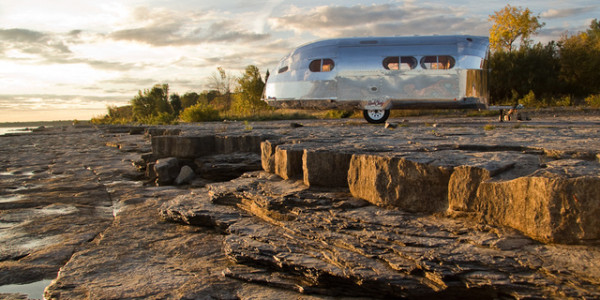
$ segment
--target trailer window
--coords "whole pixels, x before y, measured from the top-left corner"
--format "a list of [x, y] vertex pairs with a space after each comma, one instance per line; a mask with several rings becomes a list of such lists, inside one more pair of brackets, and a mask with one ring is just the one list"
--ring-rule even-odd
[[333, 70], [334, 66], [334, 61], [331, 59], [318, 59], [310, 62], [309, 66], [309, 70], [313, 72], [328, 72]]
[[421, 67], [425, 69], [450, 69], [454, 67], [455, 63], [455, 61], [453, 57], [449, 56], [426, 56], [421, 59]]
[[391, 57], [386, 57], [382, 62], [385, 69], [392, 70], [411, 70], [417, 67], [417, 62], [416, 58], [409, 56], [403, 56], [401, 57], [395, 56]]

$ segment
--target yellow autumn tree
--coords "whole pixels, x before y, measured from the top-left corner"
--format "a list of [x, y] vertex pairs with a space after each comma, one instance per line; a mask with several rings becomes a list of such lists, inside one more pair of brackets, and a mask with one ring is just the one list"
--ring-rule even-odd
[[521, 45], [528, 45], [530, 41], [530, 37], [538, 32], [545, 24], [539, 21], [539, 17], [534, 15], [528, 8], [515, 7], [510, 5], [507, 5], [502, 9], [489, 16], [489, 20], [493, 21], [493, 25], [489, 32], [490, 34], [490, 46], [493, 51], [506, 51], [510, 52], [513, 50], [514, 44], [519, 38], [521, 41]]

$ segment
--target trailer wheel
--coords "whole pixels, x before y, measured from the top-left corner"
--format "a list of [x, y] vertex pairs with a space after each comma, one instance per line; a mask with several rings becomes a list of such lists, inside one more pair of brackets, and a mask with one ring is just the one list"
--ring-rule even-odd
[[385, 110], [381, 109], [379, 110], [363, 110], [363, 115], [367, 122], [374, 124], [380, 124], [385, 122], [388, 118], [390, 114], [390, 110]]

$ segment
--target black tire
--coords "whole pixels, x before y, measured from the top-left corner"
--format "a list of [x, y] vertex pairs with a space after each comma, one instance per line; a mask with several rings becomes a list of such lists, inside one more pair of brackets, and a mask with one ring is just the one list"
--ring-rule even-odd
[[386, 110], [380, 109], [382, 110], [363, 110], [363, 115], [367, 122], [374, 124], [379, 124], [384, 123], [388, 119], [390, 114], [390, 109]]

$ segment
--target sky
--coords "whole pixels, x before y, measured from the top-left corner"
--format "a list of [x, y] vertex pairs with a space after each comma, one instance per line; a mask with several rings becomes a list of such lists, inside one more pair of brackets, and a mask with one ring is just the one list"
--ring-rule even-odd
[[296, 47], [315, 40], [341, 37], [466, 34], [487, 36], [492, 23], [487, 18], [507, 4], [530, 9], [545, 25], [533, 40], [545, 43], [587, 29], [594, 18], [600, 18], [600, 2], [593, 0], [554, 1], [550, 0], [519, 1], [461, 0], [449, 1], [317, 0], [110, 0], [0, 0], [0, 122], [67, 120], [85, 120], [106, 114], [108, 106], [124, 106], [141, 90], [150, 88], [156, 84], [169, 84], [171, 93], [201, 92], [209, 88], [210, 77], [222, 66], [231, 76], [239, 76], [247, 65], [256, 65], [262, 73], [274, 69], [280, 59]]

